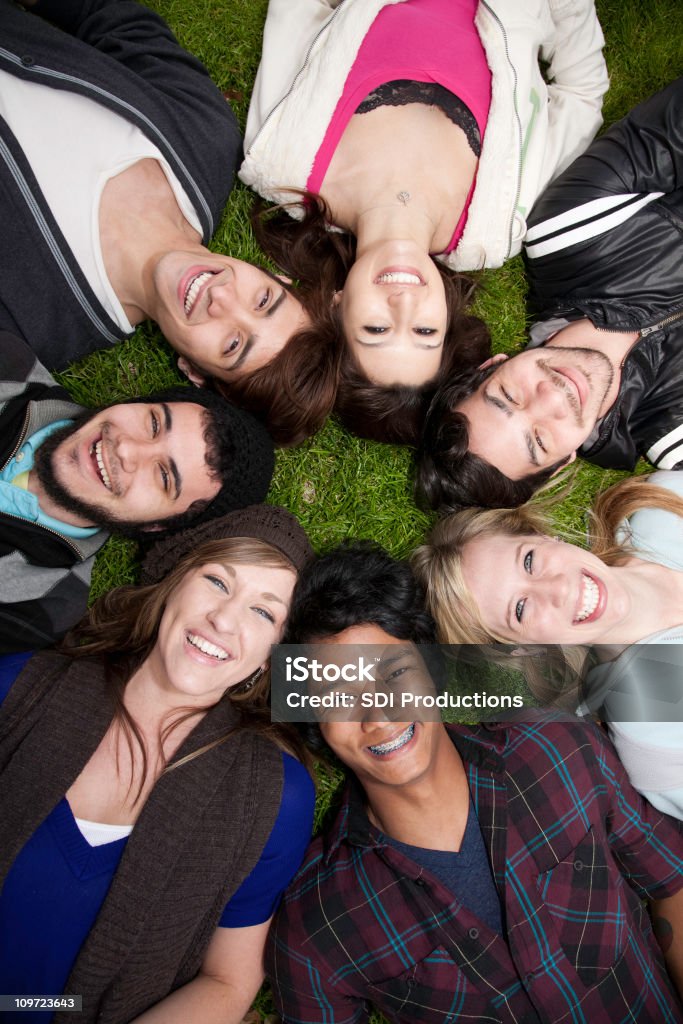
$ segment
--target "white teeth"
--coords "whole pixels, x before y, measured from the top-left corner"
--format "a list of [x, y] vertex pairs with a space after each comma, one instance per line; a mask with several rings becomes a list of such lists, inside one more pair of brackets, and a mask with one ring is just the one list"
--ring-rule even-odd
[[581, 622], [588, 618], [594, 612], [597, 607], [599, 599], [599, 588], [596, 582], [586, 574], [582, 572], [583, 588], [583, 594], [581, 607], [575, 618], [575, 622]]
[[184, 309], [187, 316], [189, 316], [192, 310], [197, 297], [203, 285], [210, 277], [214, 276], [212, 272], [202, 272], [191, 279], [185, 295], [184, 304]]
[[408, 743], [413, 737], [415, 726], [413, 722], [406, 730], [390, 741], [382, 744], [367, 747], [375, 755], [382, 756], [390, 753]]
[[200, 636], [188, 632], [187, 639], [190, 644], [202, 652], [215, 658], [222, 661], [227, 660], [229, 656], [228, 652], [212, 643]]
[[100, 475], [104, 485], [108, 490], [112, 490], [112, 486], [110, 478], [103, 461], [102, 454], [102, 439], [99, 439], [91, 448], [91, 452], [95, 455]]
[[375, 284], [395, 284], [418, 285], [423, 285], [422, 279], [417, 275], [405, 272], [391, 272], [382, 274], [375, 279]]

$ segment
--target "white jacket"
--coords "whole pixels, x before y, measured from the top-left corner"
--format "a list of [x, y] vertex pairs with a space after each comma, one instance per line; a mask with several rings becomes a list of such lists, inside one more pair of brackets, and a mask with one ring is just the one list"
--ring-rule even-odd
[[[455, 251], [442, 258], [453, 270], [467, 270], [498, 266], [519, 251], [527, 227], [525, 218], [538, 194], [587, 146], [601, 124], [601, 102], [609, 83], [602, 51], [604, 40], [592, 0], [480, 0], [475, 22], [492, 74], [492, 98], [467, 225]], [[383, 6], [405, 0], [270, 0], [264, 32], [262, 57], [249, 110], [245, 141], [246, 157], [239, 173], [241, 180], [274, 202], [292, 202], [286, 187], [305, 188], [315, 158], [344, 87], [345, 80], [368, 29]], [[549, 63], [547, 85], [540, 71], [538, 57]]]

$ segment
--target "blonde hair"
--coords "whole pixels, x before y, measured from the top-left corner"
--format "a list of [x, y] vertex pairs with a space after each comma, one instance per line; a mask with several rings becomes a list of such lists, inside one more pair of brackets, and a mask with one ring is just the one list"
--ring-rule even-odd
[[527, 504], [515, 509], [498, 509], [492, 510], [466, 509], [442, 519], [437, 523], [426, 542], [415, 550], [411, 558], [412, 568], [426, 592], [428, 608], [436, 622], [440, 642], [455, 644], [484, 644], [510, 641], [488, 627], [465, 581], [462, 564], [464, 550], [467, 544], [476, 539], [500, 535], [519, 536], [530, 534], [544, 534], [548, 532], [546, 518], [539, 509]]
[[[428, 607], [437, 624], [440, 642], [458, 644], [483, 644], [510, 641], [489, 628], [465, 581], [462, 564], [466, 544], [476, 539], [503, 535], [512, 536], [535, 535], [548, 536], [552, 534], [546, 505], [532, 502], [515, 509], [482, 510], [467, 509], [445, 518], [437, 523], [426, 542], [413, 553], [411, 563], [414, 571], [426, 591]], [[618, 565], [637, 552], [627, 544], [617, 542], [616, 535], [623, 520], [642, 508], [659, 508], [683, 517], [683, 499], [652, 482], [647, 475], [626, 479], [610, 487], [598, 496], [591, 514], [588, 545], [591, 552], [609, 565]]]

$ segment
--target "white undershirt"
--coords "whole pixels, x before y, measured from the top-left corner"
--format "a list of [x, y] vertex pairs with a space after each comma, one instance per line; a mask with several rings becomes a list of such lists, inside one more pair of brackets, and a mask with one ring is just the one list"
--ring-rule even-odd
[[160, 152], [137, 127], [88, 97], [17, 78], [0, 69], [0, 114], [7, 122], [31, 166], [43, 194], [81, 269], [98, 299], [113, 321], [127, 334], [133, 330], [107, 276], [101, 250], [99, 226], [99, 206], [102, 192], [108, 180], [142, 159], [153, 158], [159, 162], [184, 217], [201, 236], [202, 229], [194, 208], [172, 169]]
[[94, 847], [107, 844], [128, 836], [133, 830], [134, 825], [118, 825], [102, 823], [74, 817], [77, 827], [90, 846]]

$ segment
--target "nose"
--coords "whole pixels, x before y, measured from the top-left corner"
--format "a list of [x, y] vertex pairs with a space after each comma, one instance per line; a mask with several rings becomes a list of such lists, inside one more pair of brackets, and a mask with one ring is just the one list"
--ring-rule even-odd
[[387, 296], [388, 305], [393, 309], [411, 308], [411, 306], [415, 304], [417, 297], [414, 286], [400, 286], [391, 290]]
[[145, 455], [145, 445], [138, 440], [126, 434], [120, 434], [117, 439], [116, 444], [116, 454], [122, 469], [125, 473], [131, 474], [136, 472], [144, 461]]
[[240, 623], [240, 612], [232, 594], [227, 594], [217, 591], [213, 605], [207, 613], [207, 619], [216, 632], [223, 635], [234, 634], [238, 632]]
[[565, 392], [551, 380], [545, 378], [538, 381], [535, 392], [535, 410], [537, 414], [555, 420], [564, 420], [570, 412]]
[[570, 598], [570, 582], [566, 572], [560, 569], [555, 570], [551, 568], [536, 576], [535, 585], [536, 598], [541, 600], [550, 607], [557, 608], [565, 607]]
[[211, 283], [208, 288], [209, 298], [207, 309], [209, 315], [215, 317], [221, 317], [233, 311], [235, 303], [234, 301], [235, 297], [227, 276], [219, 275], [215, 280], [216, 283]]

